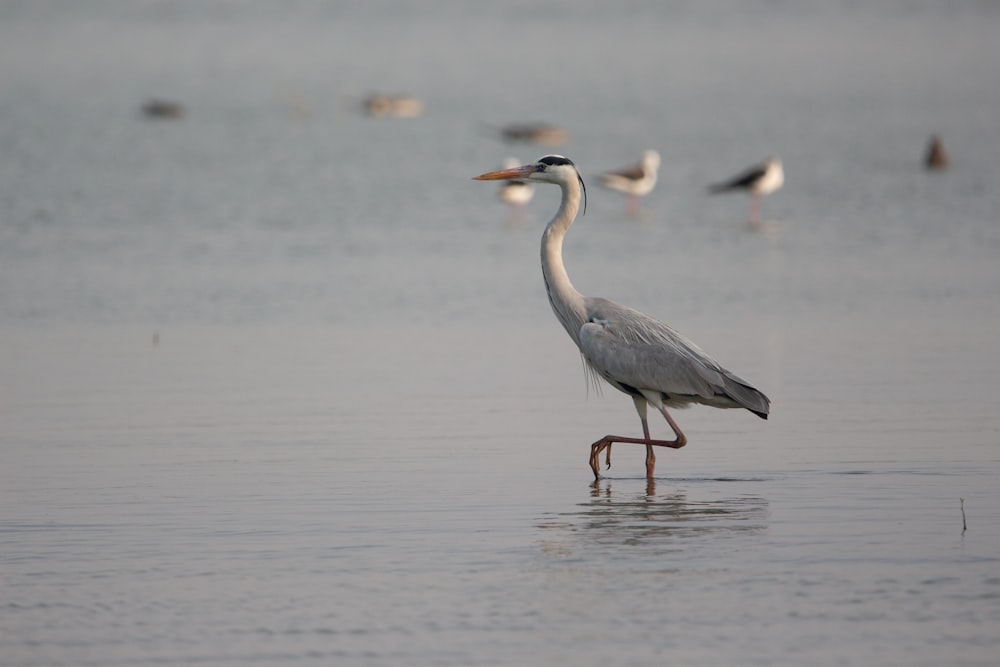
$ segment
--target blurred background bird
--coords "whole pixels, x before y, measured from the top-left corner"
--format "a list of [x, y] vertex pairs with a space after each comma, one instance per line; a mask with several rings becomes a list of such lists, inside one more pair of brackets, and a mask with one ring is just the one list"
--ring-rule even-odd
[[[524, 206], [531, 200], [534, 194], [534, 185], [523, 180], [509, 180], [502, 183], [498, 191], [497, 195], [500, 200], [510, 206], [518, 214], [522, 211]], [[522, 163], [515, 157], [508, 157], [503, 162], [503, 169], [511, 169], [520, 165]]]
[[750, 218], [751, 225], [760, 225], [760, 200], [763, 195], [771, 194], [781, 188], [784, 182], [784, 174], [781, 160], [777, 158], [769, 158], [768, 160], [748, 168], [735, 176], [725, 181], [709, 186], [709, 194], [723, 193], [741, 190], [749, 192], [752, 196]]
[[517, 142], [551, 146], [564, 145], [568, 140], [568, 132], [563, 128], [546, 123], [520, 123], [507, 125], [500, 130], [501, 138], [505, 141], [512, 143]]
[[928, 170], [942, 170], [947, 169], [950, 161], [947, 153], [939, 136], [933, 135], [929, 141], [925, 154], [924, 164]]
[[606, 172], [600, 175], [601, 182], [607, 187], [623, 193], [627, 195], [627, 209], [630, 215], [637, 215], [639, 211], [639, 198], [645, 196], [651, 192], [656, 184], [658, 171], [661, 161], [659, 153], [654, 150], [646, 150], [638, 163], [618, 170]]
[[412, 118], [418, 117], [423, 113], [424, 105], [420, 99], [408, 94], [382, 94], [378, 93], [370, 95], [363, 100], [362, 105], [363, 109], [367, 115], [375, 117]]

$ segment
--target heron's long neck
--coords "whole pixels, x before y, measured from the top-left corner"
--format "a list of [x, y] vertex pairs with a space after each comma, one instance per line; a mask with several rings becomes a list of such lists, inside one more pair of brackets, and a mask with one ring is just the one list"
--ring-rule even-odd
[[562, 259], [562, 251], [563, 239], [576, 216], [580, 205], [581, 189], [577, 180], [562, 185], [562, 198], [560, 207], [554, 218], [549, 222], [542, 236], [541, 249], [541, 260], [543, 276], [550, 303], [557, 317], [572, 338], [578, 344], [579, 329], [586, 319], [586, 314], [583, 297], [572, 285]]

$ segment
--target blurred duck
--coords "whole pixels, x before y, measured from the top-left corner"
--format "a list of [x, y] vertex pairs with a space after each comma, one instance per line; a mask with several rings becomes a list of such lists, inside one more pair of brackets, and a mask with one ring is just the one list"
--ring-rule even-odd
[[185, 112], [185, 107], [180, 103], [167, 100], [153, 98], [144, 103], [141, 110], [144, 116], [151, 119], [178, 119], [184, 116]]
[[379, 117], [411, 118], [420, 116], [423, 112], [424, 106], [422, 101], [410, 95], [398, 95], [372, 94], [363, 100], [363, 109], [369, 116]]
[[784, 182], [784, 174], [781, 160], [777, 158], [772, 158], [753, 166], [725, 181], [709, 186], [709, 194], [723, 193], [740, 190], [749, 192], [752, 196], [750, 219], [752, 225], [760, 225], [760, 200], [763, 195], [771, 194], [781, 188]]
[[514, 124], [506, 126], [501, 129], [501, 137], [508, 142], [518, 142], [552, 146], [565, 144], [568, 140], [568, 133], [565, 129], [544, 123], [528, 123], [526, 124]]
[[641, 161], [634, 165], [621, 169], [604, 173], [599, 177], [606, 187], [625, 193], [628, 197], [628, 212], [633, 215], [638, 213], [638, 200], [652, 191], [657, 181], [657, 175], [661, 160], [659, 153], [654, 150], [646, 150], [643, 154]]

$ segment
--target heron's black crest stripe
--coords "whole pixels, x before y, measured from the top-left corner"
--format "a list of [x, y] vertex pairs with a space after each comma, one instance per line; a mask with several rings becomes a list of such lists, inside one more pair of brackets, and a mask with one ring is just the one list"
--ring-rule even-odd
[[539, 162], [552, 166], [559, 165], [566, 165], [575, 166], [573, 162], [567, 158], [559, 155], [548, 155], [539, 159]]
[[[575, 170], [576, 168], [575, 164], [569, 159], [560, 155], [547, 155], [540, 158], [537, 162], [551, 166], [573, 166]], [[583, 192], [584, 203], [583, 213], [585, 216], [587, 205], [587, 201], [586, 188], [582, 177], [577, 169], [578, 178]]]

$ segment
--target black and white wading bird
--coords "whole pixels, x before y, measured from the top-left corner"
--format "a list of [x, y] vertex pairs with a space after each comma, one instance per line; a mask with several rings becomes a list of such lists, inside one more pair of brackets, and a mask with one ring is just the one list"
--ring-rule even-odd
[[627, 208], [630, 215], [637, 215], [639, 210], [639, 198], [649, 194], [655, 187], [661, 159], [659, 153], [654, 150], [646, 150], [643, 154], [641, 161], [629, 167], [601, 174], [600, 179], [605, 186], [626, 194], [628, 198]]
[[[590, 464], [596, 479], [600, 476], [599, 456], [607, 449], [606, 462], [610, 468], [611, 445], [616, 442], [646, 445], [646, 475], [653, 478], [655, 466], [654, 446], [682, 448], [688, 440], [667, 410], [697, 403], [720, 408], [744, 408], [765, 419], [769, 414], [770, 400], [745, 380], [727, 370], [672, 328], [640, 312], [605, 299], [583, 296], [572, 285], [562, 259], [563, 240], [586, 196], [584, 183], [573, 162], [563, 156], [547, 155], [532, 164], [481, 174], [475, 180], [518, 180], [559, 185], [562, 191], [561, 206], [542, 234], [541, 259], [543, 277], [550, 303], [556, 316], [580, 350], [588, 371], [632, 397], [642, 425], [643, 438], [607, 435], [591, 444]], [[650, 403], [661, 413], [673, 431], [675, 440], [651, 439], [647, 418], [647, 407]]]
[[760, 200], [762, 196], [770, 194], [781, 188], [784, 182], [784, 174], [781, 160], [777, 158], [772, 158], [749, 168], [728, 180], [709, 186], [709, 194], [715, 194], [740, 190], [750, 192], [752, 196], [750, 219], [752, 225], [760, 225]]

